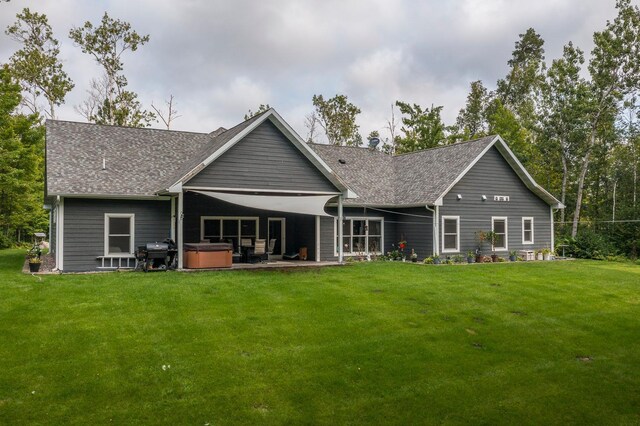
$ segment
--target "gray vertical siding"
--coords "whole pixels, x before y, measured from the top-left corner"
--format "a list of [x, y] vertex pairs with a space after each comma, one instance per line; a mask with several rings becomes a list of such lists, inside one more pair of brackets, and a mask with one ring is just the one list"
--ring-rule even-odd
[[[478, 244], [475, 235], [478, 230], [491, 231], [491, 216], [504, 216], [508, 218], [508, 250], [539, 249], [551, 246], [551, 231], [550, 208], [547, 204], [528, 189], [496, 149], [492, 147], [445, 197], [440, 212], [441, 217], [445, 215], [460, 216], [460, 248], [462, 253], [476, 248]], [[522, 217], [534, 217], [534, 244], [522, 245]], [[505, 202], [494, 201], [494, 195], [508, 195], [511, 201]], [[490, 253], [490, 244], [485, 242], [484, 254]], [[498, 255], [507, 256], [507, 251], [498, 251]], [[442, 230], [440, 230], [440, 246], [442, 250]], [[458, 193], [462, 196], [462, 200], [457, 200]], [[486, 195], [486, 201], [481, 200], [482, 195]]]
[[[384, 212], [370, 208], [363, 208], [345, 207], [343, 212], [344, 218], [357, 217], [382, 217], [384, 221], [384, 243], [383, 252], [387, 253], [397, 246], [398, 242], [404, 239], [407, 243], [406, 251], [408, 255], [413, 248], [421, 259], [430, 256], [432, 251], [432, 234], [431, 213], [423, 208], [389, 208]], [[336, 260], [335, 249], [335, 219], [331, 217], [321, 217], [321, 260]], [[327, 209], [330, 214], [337, 216], [337, 208]]]
[[185, 184], [189, 186], [258, 189], [314, 191], [327, 192], [338, 192], [333, 185], [269, 120], [259, 126], [216, 160], [210, 165]]
[[397, 241], [404, 240], [407, 242], [406, 252], [410, 253], [413, 248], [417, 254], [420, 260], [433, 255], [433, 226], [432, 222], [433, 218], [432, 213], [425, 208], [394, 209], [397, 211], [403, 213], [396, 216], [398, 222], [397, 227]]
[[142, 244], [148, 242], [161, 241], [170, 236], [170, 201], [111, 200], [81, 199], [65, 198], [64, 203], [64, 271], [70, 272], [95, 270], [99, 265], [96, 257], [104, 255], [104, 247], [105, 213], [135, 213], [135, 245]]

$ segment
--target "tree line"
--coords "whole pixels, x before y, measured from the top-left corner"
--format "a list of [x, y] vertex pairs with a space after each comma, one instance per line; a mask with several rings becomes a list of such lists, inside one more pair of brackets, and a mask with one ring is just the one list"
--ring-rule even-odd
[[[6, 63], [0, 64], [0, 249], [24, 241], [29, 241], [33, 233], [47, 229], [48, 217], [43, 207], [44, 175], [44, 118], [57, 118], [57, 108], [64, 103], [66, 96], [75, 86], [60, 60], [59, 42], [54, 36], [46, 15], [25, 8], [16, 15], [16, 21], [5, 29], [5, 35], [20, 45]], [[148, 126], [159, 118], [168, 128], [177, 116], [173, 96], [166, 102], [167, 110], [152, 105], [155, 113], [143, 108], [137, 94], [129, 89], [124, 71], [123, 54], [128, 51], [133, 52], [150, 41], [150, 36], [138, 34], [129, 23], [110, 17], [106, 12], [98, 24], [87, 22], [69, 31], [69, 38], [84, 53], [90, 55], [101, 68], [102, 74], [92, 79], [85, 101], [74, 108], [88, 121], [103, 124], [139, 127]]]
[[[640, 241], [640, 207], [638, 203], [638, 172], [640, 148], [640, 103], [640, 10], [628, 0], [617, 0], [617, 16], [593, 35], [594, 46], [587, 63], [583, 51], [569, 40], [564, 47], [562, 56], [546, 62], [543, 38], [532, 27], [520, 35], [510, 58], [506, 75], [497, 81], [494, 90], [489, 90], [480, 80], [471, 82], [465, 105], [459, 112], [454, 123], [445, 126], [441, 116], [443, 106], [426, 107], [398, 100], [391, 108], [391, 118], [368, 136], [379, 137], [382, 130], [387, 136], [381, 149], [394, 155], [496, 134], [502, 137], [537, 181], [554, 194], [567, 208], [558, 212], [556, 217], [559, 243], [565, 242], [575, 254], [596, 257], [621, 254], [637, 258]], [[361, 111], [341, 93], [330, 99], [314, 94], [312, 102], [315, 109], [306, 117], [307, 141], [315, 142], [321, 129], [330, 144], [360, 146], [362, 140], [356, 120]], [[401, 116], [396, 123], [395, 111]]]
[[[471, 82], [466, 102], [453, 123], [443, 123], [441, 105], [426, 106], [399, 100], [391, 106], [389, 119], [370, 132], [368, 137], [386, 136], [381, 149], [391, 154], [400, 154], [494, 134], [501, 135], [536, 180], [558, 197], [568, 208], [557, 213], [558, 231], [574, 241], [582, 239], [590, 254], [622, 253], [636, 258], [640, 239], [637, 194], [640, 108], [637, 100], [640, 87], [640, 10], [628, 0], [616, 0], [617, 16], [593, 35], [594, 46], [587, 62], [581, 48], [568, 41], [561, 57], [546, 61], [543, 38], [532, 27], [520, 35], [507, 65], [507, 71], [491, 91], [480, 80]], [[48, 217], [41, 207], [44, 182], [44, 118], [56, 118], [56, 110], [75, 86], [59, 58], [59, 45], [46, 16], [24, 8], [4, 33], [18, 43], [20, 47], [0, 69], [0, 247], [23, 240], [33, 232], [46, 229]], [[86, 22], [69, 30], [69, 39], [100, 66], [101, 73], [93, 78], [84, 101], [75, 108], [87, 121], [104, 124], [143, 127], [159, 120], [169, 129], [173, 120], [178, 117], [173, 96], [165, 103], [166, 109], [151, 105], [153, 111], [146, 110], [129, 86], [124, 71], [124, 57], [150, 42], [150, 36], [137, 33], [129, 23], [110, 17], [106, 12], [99, 23]], [[316, 142], [322, 133], [329, 143], [359, 146], [364, 142], [356, 119], [362, 111], [342, 93], [329, 98], [317, 93], [312, 98], [313, 111], [305, 117], [308, 142]], [[266, 104], [246, 114], [245, 119], [270, 108]]]

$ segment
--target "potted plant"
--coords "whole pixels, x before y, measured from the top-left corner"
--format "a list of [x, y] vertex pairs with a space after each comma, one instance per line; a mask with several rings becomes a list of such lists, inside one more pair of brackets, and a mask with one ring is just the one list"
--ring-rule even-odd
[[418, 258], [418, 256], [416, 252], [415, 252], [413, 248], [411, 251], [411, 261], [415, 263], [417, 262]]
[[467, 263], [474, 263], [475, 261], [475, 253], [472, 251], [468, 251], [467, 254]]
[[478, 241], [478, 245], [475, 254], [475, 262], [478, 263], [482, 263], [483, 261], [482, 248], [484, 241], [486, 241], [487, 237], [487, 232], [480, 230], [476, 232], [476, 240]]
[[542, 252], [543, 260], [547, 260], [545, 261], [551, 260], [551, 250], [548, 248], [543, 248], [541, 252]]
[[517, 252], [514, 250], [513, 250], [509, 252], [509, 259], [512, 263], [513, 262], [517, 260]]
[[541, 250], [536, 250], [535, 252], [535, 256], [536, 260], [543, 260], [543, 255]]
[[485, 237], [490, 243], [492, 247], [492, 251], [493, 251], [491, 256], [492, 262], [497, 262], [498, 257], [495, 252], [493, 250], [498, 237], [498, 233], [497, 235], [494, 231], [488, 231], [486, 232], [485, 233]]
[[433, 258], [433, 264], [437, 264], [436, 265], [441, 263], [441, 259], [440, 259], [439, 255], [434, 255]]
[[29, 268], [30, 272], [37, 272], [40, 270], [41, 264], [41, 252], [39, 247], [35, 247], [28, 251], [28, 258]]

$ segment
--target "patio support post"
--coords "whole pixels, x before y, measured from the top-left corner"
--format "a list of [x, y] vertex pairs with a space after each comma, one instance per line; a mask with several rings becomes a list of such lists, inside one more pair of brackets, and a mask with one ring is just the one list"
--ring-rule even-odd
[[551, 241], [550, 248], [551, 252], [554, 253], [555, 251], [555, 244], [554, 237], [555, 239], [554, 220], [554, 211], [553, 207], [550, 207], [550, 227], [551, 231], [550, 238], [550, 243]]
[[320, 216], [315, 216], [315, 238], [316, 236], [315, 253], [316, 253], [315, 258], [316, 262], [320, 262], [320, 250], [321, 246], [320, 237], [320, 220], [321, 222]]
[[176, 202], [176, 197], [171, 196], [171, 207], [170, 216], [171, 220], [170, 231], [170, 237], [175, 243], [176, 239]]
[[338, 198], [338, 259], [339, 263], [343, 263], [343, 197], [341, 194]]
[[176, 240], [178, 251], [178, 269], [183, 269], [183, 246], [184, 242], [183, 239], [183, 215], [184, 194], [182, 190], [178, 194], [178, 208], [177, 215], [178, 219], [177, 234], [177, 242]]
[[436, 205], [434, 208], [435, 209], [434, 228], [435, 240], [434, 255], [439, 255], [440, 253], [439, 242], [440, 244], [440, 223], [439, 206]]

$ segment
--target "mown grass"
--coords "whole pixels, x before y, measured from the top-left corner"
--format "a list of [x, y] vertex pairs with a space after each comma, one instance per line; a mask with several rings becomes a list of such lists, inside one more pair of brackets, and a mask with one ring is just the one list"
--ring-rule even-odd
[[130, 273], [32, 276], [19, 274], [23, 253], [0, 251], [0, 424], [346, 424], [640, 424], [640, 266], [587, 261], [449, 266], [377, 263], [294, 272]]

